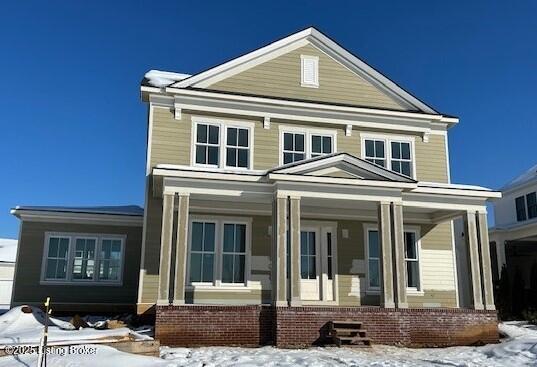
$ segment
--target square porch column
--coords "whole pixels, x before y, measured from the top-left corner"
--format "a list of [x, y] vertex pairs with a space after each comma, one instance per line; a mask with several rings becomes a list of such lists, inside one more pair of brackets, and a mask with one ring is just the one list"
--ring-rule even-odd
[[478, 216], [479, 239], [481, 258], [481, 265], [483, 281], [483, 298], [486, 310], [495, 310], [492, 276], [491, 260], [490, 255], [490, 246], [488, 232], [487, 214], [479, 211]]
[[187, 258], [188, 237], [189, 217], [189, 193], [178, 193], [178, 216], [177, 223], [176, 246], [175, 280], [174, 285], [174, 292], [173, 305], [185, 305], [185, 299], [186, 272]]
[[476, 213], [472, 211], [468, 211], [463, 215], [464, 225], [465, 239], [469, 254], [470, 265], [473, 302], [474, 309], [480, 310], [484, 309], [482, 296], [480, 262], [479, 256], [477, 227], [476, 218]]
[[287, 289], [286, 285], [287, 281], [287, 251], [286, 247], [287, 237], [287, 216], [288, 202], [287, 197], [281, 197], [276, 195], [273, 200], [272, 221], [272, 226], [273, 234], [272, 239], [273, 243], [272, 250], [272, 272], [271, 276], [272, 286], [272, 302], [274, 306], [287, 306]]
[[399, 203], [392, 203], [392, 229], [394, 253], [395, 273], [395, 297], [397, 308], [408, 308], [407, 295], [407, 276], [405, 260], [405, 246], [404, 237], [403, 214], [403, 206]]
[[159, 273], [157, 305], [168, 305], [170, 296], [169, 290], [170, 286], [170, 278], [173, 230], [174, 204], [175, 194], [164, 193], [163, 196], [163, 201], [162, 224]]
[[289, 215], [290, 247], [290, 305], [294, 307], [301, 306], [301, 281], [300, 258], [300, 242], [301, 238], [300, 213], [300, 197], [289, 197]]
[[380, 306], [387, 308], [395, 308], [394, 294], [393, 273], [392, 248], [391, 223], [390, 206], [390, 202], [381, 202], [378, 206], [378, 231], [380, 264]]

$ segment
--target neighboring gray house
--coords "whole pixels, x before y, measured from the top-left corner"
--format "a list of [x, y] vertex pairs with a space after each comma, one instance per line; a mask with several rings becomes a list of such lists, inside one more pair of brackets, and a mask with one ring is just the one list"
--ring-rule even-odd
[[530, 284], [530, 276], [532, 264], [537, 262], [537, 165], [535, 165], [511, 181], [502, 188], [502, 198], [494, 202], [494, 208], [495, 226], [490, 229], [491, 254], [494, 279], [498, 279], [503, 265], [506, 264], [512, 280], [516, 269], [520, 270], [526, 289]]
[[10, 305], [13, 285], [14, 271], [16, 258], [17, 246], [18, 241], [13, 239], [0, 239], [0, 310], [5, 309], [9, 309]]

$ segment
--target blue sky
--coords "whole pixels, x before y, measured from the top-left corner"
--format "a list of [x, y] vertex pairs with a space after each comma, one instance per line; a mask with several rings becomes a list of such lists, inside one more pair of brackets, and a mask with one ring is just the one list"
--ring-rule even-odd
[[2, 3], [0, 13], [0, 69], [2, 73], [0, 93], [0, 179], [0, 237], [17, 238], [19, 222], [8, 213], [14, 205], [100, 205], [143, 204], [146, 125], [146, 108], [139, 99], [139, 82], [146, 71], [153, 68], [188, 73], [197, 72], [311, 25], [315, 26], [416, 95], [442, 112], [459, 116], [461, 123], [450, 131], [452, 182], [485, 185], [495, 189], [535, 163], [536, 123], [534, 109], [537, 99], [537, 21], [537, 1], [493, 1], [476, 2], [458, 1], [332, 1], [323, 3], [314, 1], [218, 1], [211, 2], [121, 1], [15, 1]]

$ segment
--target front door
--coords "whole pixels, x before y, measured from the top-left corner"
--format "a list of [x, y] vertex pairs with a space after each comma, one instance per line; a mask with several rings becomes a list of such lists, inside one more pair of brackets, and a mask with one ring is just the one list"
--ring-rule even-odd
[[334, 270], [333, 262], [335, 249], [334, 240], [335, 232], [332, 226], [316, 225], [302, 226], [301, 234], [300, 249], [301, 285], [301, 299], [309, 301], [334, 301], [334, 296], [333, 276]]

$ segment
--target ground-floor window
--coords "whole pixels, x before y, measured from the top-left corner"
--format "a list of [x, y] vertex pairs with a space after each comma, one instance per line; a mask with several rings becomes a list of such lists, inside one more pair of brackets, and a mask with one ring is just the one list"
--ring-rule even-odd
[[235, 285], [246, 284], [248, 277], [248, 268], [250, 249], [250, 220], [241, 218], [218, 218], [200, 217], [192, 219], [190, 225], [189, 256], [189, 283], [195, 285], [220, 285], [224, 284]]
[[[407, 288], [414, 290], [421, 290], [419, 254], [420, 252], [418, 234], [417, 230], [404, 230], [404, 247], [405, 267], [407, 283]], [[380, 247], [379, 234], [377, 229], [370, 228], [366, 230], [367, 268], [367, 285], [369, 290], [378, 291], [380, 288]]]
[[45, 243], [42, 276], [42, 281], [46, 282], [95, 283], [121, 283], [124, 252], [125, 235], [84, 234], [62, 233], [47, 233]]

